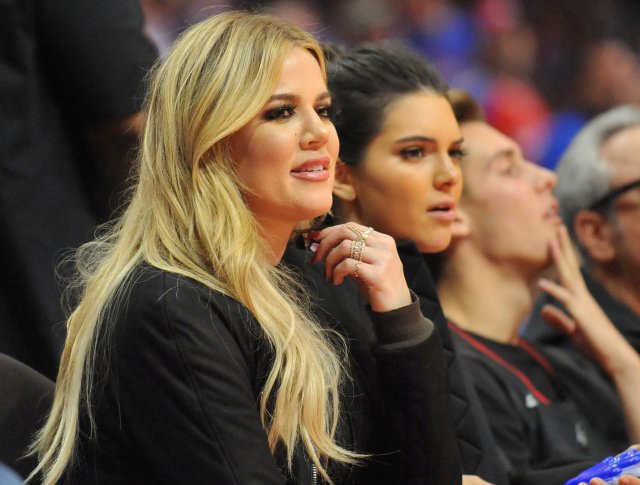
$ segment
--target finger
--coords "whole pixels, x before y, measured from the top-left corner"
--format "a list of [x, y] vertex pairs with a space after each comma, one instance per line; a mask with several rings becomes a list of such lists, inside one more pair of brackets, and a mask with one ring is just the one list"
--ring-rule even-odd
[[355, 240], [356, 238], [355, 234], [348, 229], [345, 224], [329, 227], [322, 230], [315, 239], [318, 245], [318, 246], [311, 261], [315, 263], [317, 262], [324, 261], [329, 252], [343, 241], [346, 240]]
[[601, 479], [596, 477], [590, 480], [589, 485], [608, 485]]
[[339, 262], [334, 268], [332, 276], [330, 280], [335, 286], [342, 284], [345, 278], [349, 277], [353, 278], [356, 282], [366, 284], [371, 267], [366, 263], [348, 258]]
[[562, 225], [559, 230], [560, 230], [560, 241], [565, 250], [569, 264], [574, 268], [579, 271], [581, 264], [580, 260], [573, 244], [569, 235], [569, 231], [565, 225]]
[[568, 315], [560, 309], [553, 305], [545, 305], [541, 310], [541, 316], [549, 325], [568, 335], [572, 335], [576, 329], [576, 322]]
[[543, 291], [548, 294], [568, 308], [571, 302], [572, 294], [568, 289], [561, 285], [551, 280], [544, 278], [540, 278], [538, 281], [538, 287]]
[[318, 245], [311, 261], [313, 263], [324, 261], [330, 251], [344, 240], [354, 241], [358, 239], [365, 238], [365, 245], [374, 246], [378, 245], [379, 234], [368, 228], [351, 223], [329, 227], [322, 230], [314, 239]]
[[640, 478], [631, 476], [629, 475], [624, 475], [620, 477], [619, 482], [618, 480], [619, 485], [640, 485]]
[[564, 285], [568, 284], [571, 280], [571, 269], [567, 260], [566, 255], [560, 243], [558, 230], [550, 240], [550, 249], [552, 258], [560, 281]]
[[340, 244], [331, 250], [325, 258], [325, 263], [326, 267], [325, 272], [325, 278], [328, 280], [332, 279], [335, 268], [342, 260], [351, 259], [362, 262], [371, 263], [373, 254], [375, 251], [370, 248], [363, 246], [358, 254], [355, 253], [353, 247], [358, 242], [347, 240], [343, 240]]

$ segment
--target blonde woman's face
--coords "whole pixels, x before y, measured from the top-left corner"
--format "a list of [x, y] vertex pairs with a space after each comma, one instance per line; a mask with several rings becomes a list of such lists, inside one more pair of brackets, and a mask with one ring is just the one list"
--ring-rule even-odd
[[231, 138], [231, 147], [239, 175], [250, 191], [245, 196], [248, 204], [258, 221], [265, 229], [275, 231], [290, 231], [296, 223], [324, 214], [330, 209], [332, 202], [332, 187], [336, 160], [339, 148], [338, 137], [330, 118], [331, 100], [317, 60], [305, 49], [295, 47], [285, 59], [277, 86], [270, 99], [258, 115]]

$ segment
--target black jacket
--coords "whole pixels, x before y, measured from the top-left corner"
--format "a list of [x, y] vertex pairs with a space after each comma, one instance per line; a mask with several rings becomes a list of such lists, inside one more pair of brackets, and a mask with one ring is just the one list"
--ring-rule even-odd
[[499, 451], [489, 426], [488, 421], [470, 377], [454, 347], [454, 343], [440, 304], [435, 283], [423, 256], [413, 242], [404, 241], [397, 244], [398, 251], [402, 261], [406, 280], [409, 286], [419, 297], [423, 314], [433, 321], [441, 336], [447, 371], [449, 395], [452, 423], [456, 431], [464, 473], [476, 475], [496, 485], [504, 485], [508, 483], [506, 457]]
[[[236, 301], [188, 279], [144, 266], [135, 271], [121, 304], [115, 307], [112, 330], [103, 337], [106, 352], [98, 354], [93, 400], [97, 434], [91, 439], [86, 412], [82, 411], [79, 453], [76, 466], [69, 470], [67, 483], [132, 484], [165, 484], [188, 483], [253, 484], [314, 483], [312, 467], [302, 451], [295, 455], [292, 478], [286, 471], [282, 460], [270, 453], [258, 413], [258, 400], [272, 359], [261, 330], [251, 313]], [[431, 460], [429, 447], [408, 448], [405, 444], [437, 435], [441, 448], [453, 441], [435, 417], [440, 410], [442, 361], [438, 333], [399, 347], [370, 346], [371, 328], [362, 328], [354, 321], [353, 334], [344, 332], [350, 344], [350, 369], [352, 378], [343, 393], [339, 441], [347, 448], [374, 455], [357, 467], [329, 466], [335, 484], [449, 483], [448, 465]], [[378, 316], [384, 318], [422, 318], [416, 304]]]

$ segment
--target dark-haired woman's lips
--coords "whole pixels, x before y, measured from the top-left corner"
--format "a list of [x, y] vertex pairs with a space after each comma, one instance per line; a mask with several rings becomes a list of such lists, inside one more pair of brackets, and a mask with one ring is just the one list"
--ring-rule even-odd
[[452, 222], [455, 217], [455, 202], [452, 200], [445, 200], [431, 206], [427, 211], [430, 216], [440, 221], [445, 222]]

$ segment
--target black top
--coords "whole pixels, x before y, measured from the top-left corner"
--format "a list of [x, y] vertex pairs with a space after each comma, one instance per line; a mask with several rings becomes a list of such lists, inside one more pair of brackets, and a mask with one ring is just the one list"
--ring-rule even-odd
[[[256, 484], [313, 483], [311, 466], [302, 451], [295, 454], [292, 478], [286, 471], [282, 460], [271, 455], [258, 413], [260, 393], [272, 359], [260, 327], [250, 313], [236, 301], [183, 277], [144, 266], [136, 269], [122, 303], [115, 307], [112, 330], [104, 334], [96, 365], [96, 388], [92, 400], [95, 411], [97, 437], [90, 439], [86, 411], [82, 411], [78, 465], [67, 474], [68, 483], [114, 484], [237, 483]], [[416, 341], [372, 346], [371, 326], [360, 327], [361, 319], [351, 322], [354, 331], [344, 333], [350, 345], [350, 371], [353, 378], [343, 391], [339, 440], [346, 447], [374, 455], [358, 467], [330, 466], [330, 473], [337, 484], [450, 483], [447, 465], [432, 460], [429, 452], [437, 450], [422, 446], [427, 437], [439, 436], [438, 445], [446, 448], [452, 441], [437, 416], [441, 410], [442, 366], [439, 335], [420, 313], [418, 303], [384, 314], [370, 314], [374, 318], [418, 322], [421, 336]]]
[[[596, 301], [605, 313], [622, 334], [639, 353], [640, 351], [640, 316], [627, 306], [612, 295], [599, 283], [590, 276], [588, 272], [583, 271], [583, 276], [590, 292]], [[551, 304], [561, 307], [559, 303], [544, 292], [538, 299], [523, 331], [526, 338], [532, 342], [557, 347], [572, 347], [571, 339], [562, 332], [547, 324], [540, 314], [542, 307], [547, 304]]]
[[464, 474], [477, 475], [495, 485], [504, 485], [508, 484], [506, 459], [498, 450], [489, 426], [488, 421], [470, 377], [454, 347], [454, 343], [440, 304], [435, 283], [422, 255], [414, 243], [406, 241], [398, 243], [398, 250], [402, 261], [406, 279], [410, 287], [419, 297], [423, 313], [434, 322], [440, 333], [447, 367], [448, 387], [452, 422], [456, 432]]
[[629, 444], [624, 427], [624, 420], [615, 389], [609, 385], [589, 360], [565, 353], [542, 352], [523, 341], [514, 346], [493, 341], [452, 326], [457, 347], [472, 377], [500, 449], [509, 460], [510, 483], [562, 483], [606, 456], [618, 453]]
[[99, 0], [1, 0], [0, 6], [0, 235], [0, 349], [54, 379], [64, 338], [64, 320], [59, 289], [55, 283], [54, 267], [62, 252], [76, 247], [92, 238], [95, 226], [106, 219], [94, 205], [95, 184], [99, 183], [94, 158], [88, 151], [87, 134], [90, 127], [129, 116], [139, 110], [141, 81], [156, 56], [154, 47], [143, 35], [143, 18], [138, 0], [103, 1]]
[[[352, 280], [348, 278], [339, 287], [324, 282], [324, 264], [307, 264], [310, 254], [291, 246], [283, 259], [301, 273], [322, 318], [349, 338], [353, 361], [362, 374], [371, 396], [387, 395], [392, 408], [406, 409], [410, 397], [415, 400], [412, 413], [394, 414], [392, 430], [404, 429], [404, 447], [408, 450], [403, 468], [409, 470], [413, 480], [406, 482], [401, 479], [401, 475], [391, 477], [390, 483], [418, 483], [452, 485], [461, 482], [461, 464], [450, 416], [451, 411], [446, 382], [445, 365], [441, 336], [438, 328], [438, 347], [432, 346], [428, 355], [417, 354], [399, 365], [399, 361], [393, 363], [385, 358], [386, 364], [382, 360], [386, 353], [371, 352], [370, 341], [372, 333], [369, 315], [365, 312], [366, 302]], [[375, 417], [375, 430], [389, 418]], [[431, 362], [428, 366], [424, 366], [425, 359]], [[421, 301], [422, 312], [426, 315], [424, 308]], [[405, 345], [404, 353], [410, 349]]]

